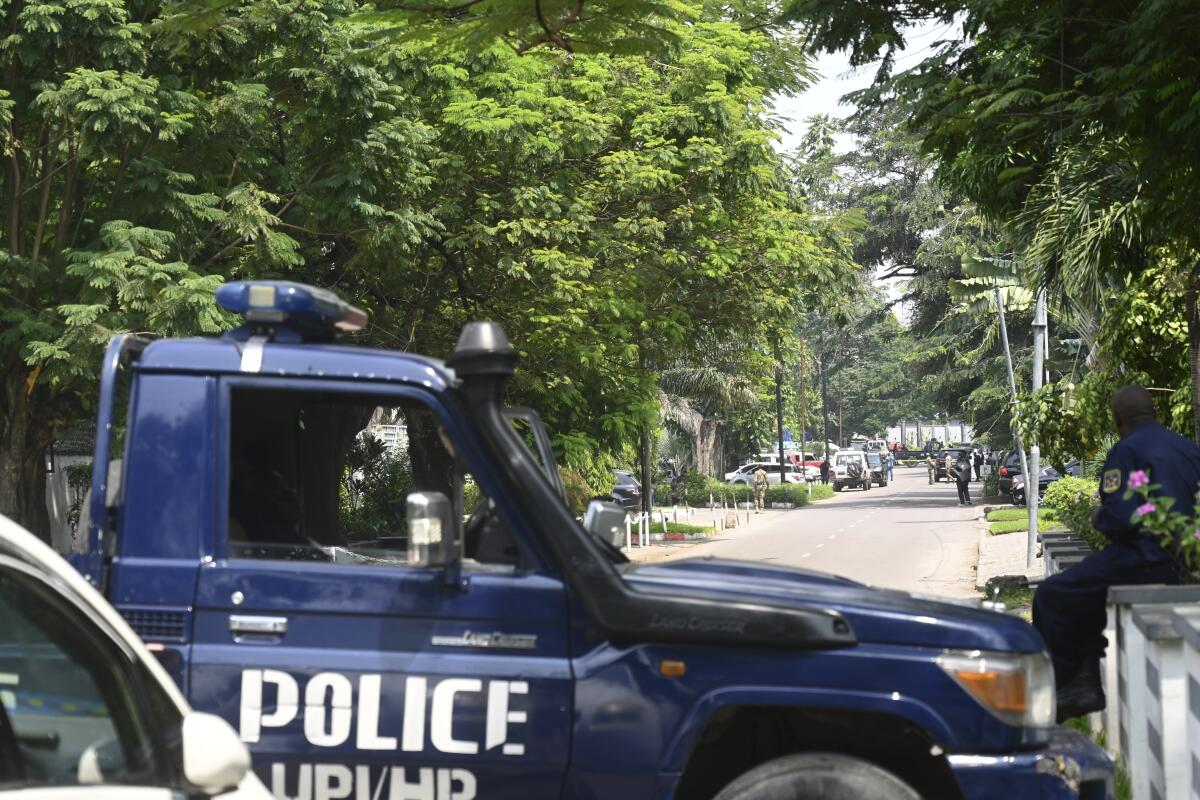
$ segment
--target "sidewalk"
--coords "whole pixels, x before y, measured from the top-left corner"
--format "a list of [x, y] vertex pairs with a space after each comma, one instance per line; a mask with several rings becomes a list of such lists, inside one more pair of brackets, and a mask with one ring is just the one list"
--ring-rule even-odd
[[[645, 547], [635, 545], [628, 550], [621, 550], [633, 563], [654, 563], [674, 558], [687, 557], [694, 546], [701, 544], [734, 539], [754, 533], [764, 523], [778, 519], [784, 515], [801, 509], [767, 510], [757, 514], [750, 512], [750, 523], [745, 522], [745, 511], [738, 511], [739, 523], [737, 527], [680, 541], [654, 542]], [[697, 509], [697, 515], [693, 524], [701, 525], [711, 521], [711, 509]]]
[[1043, 559], [1039, 557], [1035, 559], [1032, 566], [1026, 567], [1028, 532], [1018, 532], [996, 535], [990, 535], [983, 507], [978, 523], [979, 529], [979, 551], [978, 568], [976, 572], [976, 588], [982, 591], [990, 579], [1002, 576], [1023, 576], [1029, 581], [1040, 580], [1044, 575]]

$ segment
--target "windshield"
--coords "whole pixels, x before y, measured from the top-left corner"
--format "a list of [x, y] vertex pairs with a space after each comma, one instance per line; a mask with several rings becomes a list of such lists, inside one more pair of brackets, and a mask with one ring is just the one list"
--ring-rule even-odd
[[873, 467], [880, 466], [881, 462], [881, 458], [879, 454], [873, 453], [868, 453], [867, 456], [868, 463]]

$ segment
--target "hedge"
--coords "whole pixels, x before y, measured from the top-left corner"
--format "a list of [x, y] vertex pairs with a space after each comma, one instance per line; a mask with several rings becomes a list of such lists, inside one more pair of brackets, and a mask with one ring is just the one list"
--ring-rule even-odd
[[1091, 513], [1099, 504], [1096, 494], [1097, 488], [1097, 480], [1066, 476], [1051, 484], [1046, 491], [1042, 502], [1049, 508], [1054, 509], [1067, 528], [1080, 536], [1095, 550], [1102, 550], [1108, 543], [1108, 539], [1091, 525]]
[[[704, 476], [691, 474], [684, 480], [684, 489], [687, 503], [692, 506], [707, 506], [710, 497], [719, 504], [723, 498], [728, 502], [753, 502], [754, 496], [751, 486], [726, 484]], [[804, 505], [811, 501], [826, 499], [833, 496], [832, 487], [821, 484], [814, 484], [810, 495], [808, 487], [803, 484], [792, 484], [788, 485], [772, 485], [767, 488], [766, 503], [791, 503], [795, 505]]]

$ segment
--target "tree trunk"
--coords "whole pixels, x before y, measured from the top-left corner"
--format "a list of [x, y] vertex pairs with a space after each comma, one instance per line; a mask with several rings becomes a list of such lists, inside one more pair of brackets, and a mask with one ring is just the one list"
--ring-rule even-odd
[[0, 388], [0, 467], [0, 514], [13, 519], [46, 542], [50, 543], [50, 522], [46, 502], [46, 476], [44, 460], [52, 439], [51, 423], [35, 414], [38, 403], [31, 401], [27, 388], [29, 373], [24, 365], [18, 362], [4, 371]]
[[716, 478], [722, 477], [717, 474], [717, 455], [721, 445], [722, 421], [716, 417], [706, 417], [701, 422], [698, 436], [695, 445], [696, 470], [701, 474]]
[[1200, 289], [1200, 279], [1194, 269], [1186, 294], [1187, 315], [1189, 339], [1189, 359], [1191, 382], [1191, 401], [1194, 441], [1200, 444], [1200, 305], [1197, 301], [1197, 294]]

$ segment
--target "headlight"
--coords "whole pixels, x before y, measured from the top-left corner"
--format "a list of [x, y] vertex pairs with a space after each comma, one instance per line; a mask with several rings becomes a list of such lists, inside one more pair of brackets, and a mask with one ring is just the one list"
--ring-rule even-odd
[[947, 651], [937, 658], [937, 664], [969, 694], [995, 716], [1011, 725], [1035, 728], [1047, 728], [1054, 724], [1056, 707], [1055, 684], [1052, 664], [1046, 652], [1024, 654], [981, 651]]

